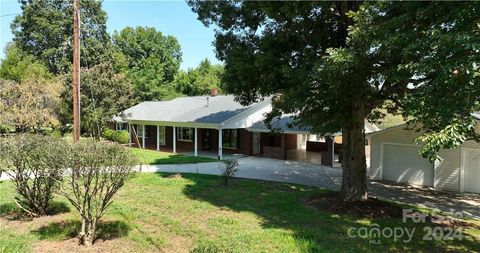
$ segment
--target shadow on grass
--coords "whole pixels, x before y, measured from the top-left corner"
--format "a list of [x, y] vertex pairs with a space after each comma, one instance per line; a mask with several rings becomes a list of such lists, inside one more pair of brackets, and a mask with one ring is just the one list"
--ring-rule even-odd
[[[429, 241], [423, 240], [424, 232], [423, 227], [430, 224], [423, 224], [403, 223], [401, 218], [382, 219], [378, 218], [358, 218], [345, 215], [339, 215], [316, 209], [306, 204], [311, 196], [326, 191], [318, 188], [292, 184], [250, 180], [239, 180], [227, 188], [222, 186], [218, 176], [213, 176], [190, 174], [182, 174], [183, 178], [192, 182], [184, 187], [183, 192], [186, 196], [194, 200], [208, 202], [220, 208], [234, 211], [239, 213], [250, 212], [258, 216], [264, 229], [278, 229], [278, 231], [290, 231], [294, 239], [292, 243], [300, 250], [304, 252], [347, 251], [360, 251], [364, 252], [385, 251], [414, 251], [428, 248], [434, 251], [444, 251], [448, 249], [470, 251], [478, 247], [477, 242], [470, 240], [443, 242]], [[381, 244], [371, 244], [371, 238], [351, 237], [348, 232], [350, 228], [368, 227], [372, 224], [378, 224], [383, 228], [389, 227], [415, 228], [416, 232], [411, 243], [399, 243], [390, 238], [381, 238]], [[199, 243], [200, 249], [217, 246], [207, 242], [205, 244]], [[160, 172], [158, 176], [165, 177]]]
[[198, 163], [213, 162], [217, 162], [218, 160], [212, 158], [204, 157], [196, 157], [180, 154], [172, 154], [167, 157], [157, 158], [150, 162], [150, 164], [179, 164]]
[[[71, 238], [75, 238], [78, 234], [80, 230], [81, 226], [81, 222], [76, 220], [70, 220], [59, 222], [51, 223], [36, 230], [32, 231], [32, 233], [38, 236], [40, 240], [59, 240]], [[127, 236], [131, 229], [128, 224], [121, 221], [108, 221], [106, 222], [101, 222], [97, 227], [96, 236], [96, 240], [109, 240], [122, 237]]]
[[[0, 205], [0, 217], [2, 217], [10, 219], [20, 219], [25, 218], [27, 217], [26, 213], [15, 204], [11, 202], [4, 204]], [[58, 214], [70, 212], [70, 208], [65, 202], [51, 201], [49, 205], [49, 209], [47, 211], [47, 215], [56, 215]]]

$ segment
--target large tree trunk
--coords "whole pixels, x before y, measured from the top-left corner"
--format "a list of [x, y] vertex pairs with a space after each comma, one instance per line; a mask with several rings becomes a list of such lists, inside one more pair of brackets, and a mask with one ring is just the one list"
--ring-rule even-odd
[[343, 176], [341, 192], [342, 196], [345, 201], [362, 201], [368, 198], [366, 175], [365, 135], [364, 133], [365, 123], [365, 105], [361, 103], [357, 103], [352, 109], [345, 125], [342, 130], [343, 154], [343, 159], [342, 163], [343, 171]]

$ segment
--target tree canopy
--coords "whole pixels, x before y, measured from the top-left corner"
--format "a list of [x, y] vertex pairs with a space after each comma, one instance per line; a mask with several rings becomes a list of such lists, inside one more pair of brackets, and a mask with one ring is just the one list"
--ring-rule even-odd
[[[295, 113], [298, 124], [312, 125], [315, 132], [326, 134], [342, 130], [344, 151], [342, 193], [345, 200], [367, 199], [365, 148], [364, 119], [376, 120], [382, 115], [374, 112], [387, 101], [393, 101], [393, 107], [400, 108], [411, 125], [420, 125], [430, 139], [421, 139], [423, 145], [430, 145], [426, 150], [438, 151], [438, 147], [453, 147], [473, 133], [472, 128], [475, 123], [469, 114], [478, 107], [479, 80], [478, 67], [479, 3], [411, 2], [284, 2], [280, 3], [223, 1], [219, 2], [189, 1], [191, 7], [205, 25], [215, 24], [218, 28], [215, 38], [215, 43], [218, 57], [225, 62], [225, 72], [223, 80], [227, 90], [237, 95], [238, 99], [244, 103], [250, 103], [267, 96], [274, 96], [273, 111], [270, 118], [286, 113]], [[449, 136], [458, 135], [458, 138], [435, 137], [449, 127], [454, 130]]]
[[[82, 132], [99, 139], [102, 131], [108, 122], [112, 122], [112, 117], [133, 105], [136, 101], [133, 97], [133, 89], [131, 84], [126, 78], [124, 74], [116, 74], [112, 65], [104, 64], [100, 64], [87, 69], [87, 68], [82, 69], [81, 82], [82, 86], [82, 90], [80, 99], [81, 103], [81, 124]], [[71, 74], [66, 74], [63, 79], [64, 87], [62, 94], [63, 106], [63, 120], [66, 122], [71, 122], [71, 113], [73, 109], [72, 96], [73, 91]]]
[[[56, 126], [59, 124], [58, 117], [58, 113], [60, 98], [60, 86], [57, 80], [50, 75], [44, 66], [33, 61], [28, 64], [31, 57], [26, 56], [18, 66], [22, 66], [21, 73], [17, 70], [8, 72], [10, 74], [14, 74], [12, 80], [0, 79], [0, 122], [16, 129], [17, 131], [22, 132], [32, 129], [36, 130], [41, 127], [48, 126]], [[3, 63], [1, 69], [3, 69]]]
[[177, 96], [172, 82], [179, 69], [181, 61], [181, 48], [176, 38], [172, 36], [165, 36], [154, 28], [150, 27], [127, 27], [118, 32], [114, 32], [113, 39], [114, 46], [125, 56], [127, 64], [127, 75], [135, 87], [136, 96], [141, 100], [168, 99]]
[[[73, 45], [72, 41], [73, 33], [73, 1], [45, 0], [18, 0], [21, 5], [22, 13], [16, 17], [11, 25], [15, 43], [21, 50], [38, 58], [48, 67], [49, 71], [56, 75], [66, 73], [69, 69], [71, 65], [73, 57]], [[82, 66], [92, 66], [98, 64], [104, 59], [108, 57], [107, 45], [111, 42], [106, 29], [107, 14], [101, 9], [101, 1], [93, 0], [82, 0], [80, 4], [81, 36], [82, 45], [81, 46], [81, 62]]]
[[177, 92], [190, 96], [206, 95], [210, 94], [211, 89], [215, 88], [219, 90], [221, 89], [221, 80], [223, 72], [223, 65], [212, 65], [208, 59], [204, 59], [197, 68], [186, 71], [180, 70], [174, 80], [175, 85]]

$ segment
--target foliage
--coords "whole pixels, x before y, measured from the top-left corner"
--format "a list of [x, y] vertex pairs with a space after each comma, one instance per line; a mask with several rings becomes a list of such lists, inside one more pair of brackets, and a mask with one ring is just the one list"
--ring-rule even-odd
[[[274, 95], [273, 110], [269, 118], [286, 113], [296, 113], [297, 124], [311, 125], [313, 130], [322, 134], [342, 130], [344, 155], [342, 192], [346, 200], [366, 199], [365, 177], [366, 169], [363, 142], [364, 119], [377, 120], [381, 114], [372, 113], [387, 101], [393, 101], [411, 125], [420, 125], [425, 132], [437, 132], [459, 121], [469, 125], [471, 118], [470, 113], [478, 109], [478, 99], [480, 95], [479, 68], [479, 2], [458, 3], [442, 2], [286, 2], [282, 3], [229, 1], [221, 2], [189, 1], [190, 5], [205, 25], [215, 24], [218, 28], [215, 43], [218, 57], [225, 62], [225, 72], [223, 80], [228, 92], [232, 92], [244, 103], [249, 103], [270, 95]], [[431, 142], [441, 144], [445, 142]]]
[[112, 203], [114, 196], [117, 192], [125, 183], [129, 179], [133, 176], [134, 169], [138, 162], [135, 156], [126, 149], [118, 145], [89, 141], [85, 141], [73, 146], [73, 162], [70, 170], [66, 170], [65, 184], [62, 185], [60, 192], [74, 207], [80, 214], [82, 222], [81, 230], [79, 234], [80, 243], [86, 245], [92, 245], [95, 239], [95, 232], [99, 221]]
[[177, 96], [173, 86], [171, 83], [179, 69], [181, 58], [180, 46], [176, 38], [172, 36], [166, 36], [152, 27], [126, 27], [119, 32], [115, 31], [113, 37], [113, 43], [116, 49], [125, 56], [127, 64], [127, 75], [134, 85], [135, 89], [136, 97], [141, 100], [167, 99]]
[[[435, 2], [431, 3], [401, 3], [400, 4], [384, 3], [372, 6], [368, 5], [358, 13], [358, 28], [352, 37], [355, 43], [365, 43], [367, 39], [379, 45], [375, 52], [369, 56], [369, 65], [378, 65], [382, 66], [375, 72], [386, 79], [384, 95], [388, 96], [402, 108], [410, 126], [418, 126], [425, 134], [419, 138], [418, 142], [423, 144], [420, 154], [434, 160], [439, 149], [456, 147], [468, 139], [479, 139], [474, 130], [476, 122], [470, 114], [479, 109], [480, 83], [480, 53], [480, 18], [478, 14], [480, 3], [474, 2], [460, 4]], [[388, 93], [389, 89], [395, 90]], [[370, 42], [371, 47], [375, 44]]]
[[189, 69], [187, 72], [180, 70], [175, 78], [175, 81], [174, 81], [177, 92], [186, 95], [191, 96], [206, 95], [210, 94], [211, 89], [214, 88], [221, 89], [221, 80], [223, 72], [223, 65], [212, 65], [208, 59], [204, 59], [197, 68], [193, 69]]
[[[11, 26], [15, 44], [23, 51], [34, 56], [42, 61], [54, 75], [67, 73], [72, 63], [73, 49], [71, 41], [73, 32], [73, 1], [29, 1], [19, 0], [21, 5], [22, 13], [15, 18]], [[107, 15], [101, 8], [102, 1], [90, 0], [82, 0], [80, 4], [81, 36], [81, 66], [92, 66], [105, 61], [108, 57], [108, 47], [110, 40], [106, 28]]]
[[44, 126], [55, 126], [59, 124], [57, 112], [59, 107], [60, 97], [60, 84], [54, 79], [49, 79], [44, 69], [35, 64], [27, 67], [24, 74], [22, 74], [23, 79], [19, 81], [0, 80], [0, 122], [9, 126], [13, 127], [18, 131], [23, 132], [31, 128], [38, 128]]
[[443, 129], [437, 132], [431, 131], [427, 132], [420, 136], [415, 140], [417, 145], [421, 145], [420, 153], [430, 160], [432, 163], [436, 160], [440, 160], [438, 153], [441, 148], [445, 148], [449, 149], [457, 147], [467, 140], [467, 136], [476, 136], [479, 134], [475, 133], [475, 127], [477, 124], [476, 120], [473, 119], [469, 122], [464, 120], [451, 124], [447, 126]]
[[17, 135], [0, 139], [0, 163], [4, 169], [7, 175], [11, 176], [17, 194], [14, 199], [19, 206], [30, 215], [35, 217], [45, 215], [49, 209], [53, 194], [62, 178], [62, 174], [68, 163], [67, 157], [68, 151], [67, 145], [62, 139], [49, 137], [40, 135]]
[[38, 78], [38, 76], [33, 75], [40, 75], [40, 77], [46, 79], [51, 79], [51, 75], [48, 71], [45, 65], [40, 61], [22, 51], [14, 44], [9, 44], [5, 49], [5, 59], [1, 61], [0, 68], [0, 79], [12, 80], [18, 82], [28, 79], [34, 78]]
[[113, 141], [117, 142], [121, 144], [127, 144], [129, 142], [130, 138], [129, 132], [126, 130], [122, 130], [118, 131], [115, 131], [113, 135], [112, 136]]
[[[123, 74], [116, 74], [113, 69], [113, 65], [101, 64], [88, 69], [82, 69], [81, 82], [82, 87], [81, 98], [81, 127], [83, 132], [94, 137], [99, 140], [103, 129], [112, 119], [112, 115], [116, 115], [134, 104], [132, 85], [130, 83]], [[62, 95], [62, 113], [64, 123], [71, 122], [73, 109], [72, 98], [72, 75], [67, 75], [63, 77], [64, 88]]]
[[107, 140], [109, 140], [117, 142], [121, 144], [126, 144], [128, 143], [130, 139], [130, 135], [127, 130], [114, 131], [112, 130], [113, 132], [106, 134], [111, 134], [110, 137], [111, 138]]
[[106, 127], [102, 132], [102, 138], [107, 139], [105, 140], [110, 140], [114, 139], [112, 137], [115, 132], [116, 131], [110, 128]]
[[235, 174], [238, 170], [238, 165], [239, 167], [238, 161], [235, 159], [225, 159], [227, 160], [223, 160], [220, 166], [221, 176], [224, 186], [228, 186], [230, 184], [229, 183], [235, 175]]
[[372, 111], [369, 117], [377, 120], [372, 120], [380, 129], [384, 129], [399, 125], [406, 123], [404, 116], [397, 106], [391, 101], [385, 101], [385, 103]]

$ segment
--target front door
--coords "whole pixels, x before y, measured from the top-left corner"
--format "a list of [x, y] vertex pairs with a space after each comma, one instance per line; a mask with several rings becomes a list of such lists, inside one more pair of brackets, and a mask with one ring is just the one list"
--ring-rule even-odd
[[260, 154], [260, 143], [261, 145], [260, 136], [261, 134], [257, 132], [255, 132], [252, 134], [253, 142], [252, 140], [253, 145], [253, 149], [252, 152], [254, 155], [259, 154]]
[[160, 146], [164, 146], [166, 145], [165, 136], [165, 126], [159, 126], [159, 142]]
[[209, 129], [205, 129], [205, 132], [203, 140], [203, 150], [211, 150], [211, 130]]

